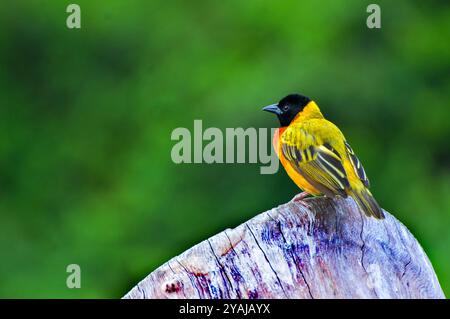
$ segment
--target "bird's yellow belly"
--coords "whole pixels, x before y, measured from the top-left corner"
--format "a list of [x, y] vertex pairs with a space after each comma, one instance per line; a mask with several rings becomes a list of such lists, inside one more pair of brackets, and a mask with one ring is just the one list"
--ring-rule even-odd
[[279, 158], [281, 163], [286, 171], [288, 175], [295, 183], [299, 188], [303, 190], [308, 192], [309, 194], [317, 196], [317, 195], [321, 195], [321, 192], [316, 189], [297, 172], [291, 165], [288, 160], [286, 160], [281, 151], [281, 146], [279, 143], [279, 138], [287, 127], [282, 127], [277, 130], [274, 135], [273, 140], [273, 145], [276, 152]]
[[282, 164], [290, 178], [294, 181], [297, 186], [301, 189], [308, 192], [309, 194], [314, 195], [316, 196], [321, 194], [321, 192], [316, 189], [305, 179], [294, 169], [292, 167], [290, 163], [281, 155], [280, 160]]

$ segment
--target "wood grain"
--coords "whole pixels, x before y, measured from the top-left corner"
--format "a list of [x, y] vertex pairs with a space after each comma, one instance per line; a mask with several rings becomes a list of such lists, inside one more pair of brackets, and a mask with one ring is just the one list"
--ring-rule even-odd
[[331, 199], [317, 197], [306, 199], [307, 207], [299, 203], [290, 202], [258, 215], [234, 229], [228, 229], [204, 241], [169, 261], [151, 273], [123, 297], [126, 298], [204, 298], [208, 299], [229, 298], [423, 298], [445, 298], [432, 266], [421, 246], [407, 228], [385, 210], [386, 219], [382, 221], [362, 215], [352, 199]]

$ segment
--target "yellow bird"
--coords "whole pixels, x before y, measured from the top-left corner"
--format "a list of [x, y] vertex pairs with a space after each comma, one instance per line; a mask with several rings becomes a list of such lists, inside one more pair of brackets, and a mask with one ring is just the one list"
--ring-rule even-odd
[[276, 114], [281, 126], [276, 130], [273, 140], [274, 148], [283, 166], [290, 177], [300, 189], [307, 191], [295, 197], [295, 200], [302, 199], [309, 194], [317, 196], [323, 194], [327, 197], [341, 196], [345, 198], [349, 196], [355, 200], [361, 210], [367, 215], [380, 219], [385, 218], [382, 210], [369, 190], [369, 181], [361, 163], [337, 126], [325, 119], [316, 103], [307, 97], [297, 94], [292, 94], [283, 98], [279, 103], [267, 106], [262, 109]]

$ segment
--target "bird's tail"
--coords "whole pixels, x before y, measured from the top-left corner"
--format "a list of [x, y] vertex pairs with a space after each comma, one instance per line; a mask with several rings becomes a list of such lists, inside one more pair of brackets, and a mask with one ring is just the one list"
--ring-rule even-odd
[[381, 208], [371, 193], [368, 189], [365, 188], [361, 190], [353, 190], [350, 195], [355, 201], [359, 207], [361, 211], [362, 211], [368, 216], [372, 216], [378, 219], [384, 219], [385, 217], [383, 212]]

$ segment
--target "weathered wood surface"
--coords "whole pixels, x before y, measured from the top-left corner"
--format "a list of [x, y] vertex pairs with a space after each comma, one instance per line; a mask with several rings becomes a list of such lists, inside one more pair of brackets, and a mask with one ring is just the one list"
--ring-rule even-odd
[[403, 224], [385, 211], [386, 219], [382, 221], [367, 217], [359, 211], [352, 199], [311, 198], [306, 200], [310, 209], [292, 201], [261, 214], [234, 229], [228, 229], [200, 243], [156, 269], [129, 292], [124, 298], [337, 298], [445, 298], [431, 264], [420, 245]]

